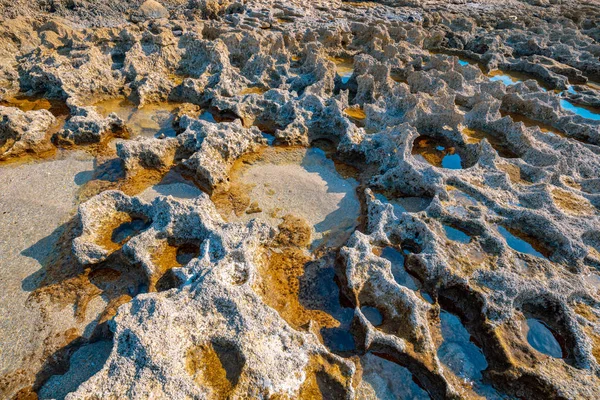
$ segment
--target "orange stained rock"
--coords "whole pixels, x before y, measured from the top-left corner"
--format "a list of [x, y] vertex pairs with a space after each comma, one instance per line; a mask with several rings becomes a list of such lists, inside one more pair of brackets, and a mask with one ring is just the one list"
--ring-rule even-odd
[[300, 285], [299, 279], [304, 273], [304, 267], [312, 258], [306, 253], [306, 247], [310, 242], [310, 228], [304, 220], [291, 216], [285, 216], [279, 227], [280, 232], [273, 241], [273, 248], [265, 249], [262, 255], [262, 259], [259, 263], [257, 279], [254, 284], [254, 289], [266, 304], [275, 309], [294, 329], [299, 329], [313, 320], [322, 327], [339, 327], [339, 322], [326, 312], [319, 310], [311, 310], [304, 307], [299, 299]]
[[269, 90], [268, 88], [258, 87], [249, 87], [244, 89], [238, 94], [242, 95], [255, 94], [261, 95], [265, 93], [265, 92]]
[[344, 110], [344, 113], [348, 116], [353, 119], [359, 120], [363, 120], [366, 118], [366, 114], [362, 108], [360, 107], [349, 107]]
[[211, 343], [206, 343], [192, 347], [187, 351], [185, 361], [186, 371], [194, 380], [198, 386], [208, 387], [211, 393], [208, 398], [213, 399], [221, 399], [228, 398], [234, 390], [232, 383], [227, 378], [227, 373]]
[[599, 211], [586, 199], [580, 196], [565, 190], [558, 188], [553, 188], [551, 191], [552, 198], [556, 206], [566, 213], [577, 216], [594, 215]]

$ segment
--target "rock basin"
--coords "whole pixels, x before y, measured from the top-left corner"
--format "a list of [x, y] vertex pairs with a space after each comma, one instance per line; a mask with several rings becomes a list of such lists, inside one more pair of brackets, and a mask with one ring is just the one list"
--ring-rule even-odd
[[[346, 179], [337, 172], [334, 162], [327, 157], [324, 151], [317, 148], [304, 149], [300, 148], [268, 147], [261, 150], [258, 154], [249, 156], [240, 160], [234, 165], [230, 185], [233, 190], [242, 192], [248, 197], [249, 207], [241, 211], [223, 210], [224, 217], [232, 221], [247, 221], [256, 217], [277, 227], [282, 217], [289, 214], [305, 219], [312, 228], [312, 249], [320, 246], [333, 247], [342, 245], [357, 226], [361, 207], [356, 191], [359, 182], [351, 178]], [[219, 199], [228, 195], [219, 193]]]

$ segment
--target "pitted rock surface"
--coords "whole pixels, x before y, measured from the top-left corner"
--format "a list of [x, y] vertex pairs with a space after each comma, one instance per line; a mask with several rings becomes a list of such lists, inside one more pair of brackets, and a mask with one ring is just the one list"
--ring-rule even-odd
[[[435, 0], [351, 2], [333, 0], [163, 1], [0, 3], [0, 97], [0, 160], [94, 147], [96, 162], [90, 178], [81, 183], [82, 201], [61, 239], [56, 266], [77, 268], [80, 274], [31, 293], [31, 304], [51, 321], [57, 310], [75, 315], [67, 340], [50, 329], [41, 355], [16, 370], [0, 370], [0, 394], [9, 399], [36, 393], [42, 398], [90, 399], [95, 398], [398, 398], [523, 398], [600, 399], [600, 89], [600, 3], [569, 0], [444, 2]], [[309, 248], [311, 227], [296, 215], [267, 214], [251, 197], [252, 189], [232, 180], [241, 163], [251, 164], [269, 145], [280, 149], [319, 148], [333, 161], [341, 177], [356, 180], [362, 215], [341, 246]], [[101, 111], [100, 101], [121, 99], [139, 110], [164, 104], [172, 114], [172, 135], [130, 136], [126, 120]], [[66, 102], [70, 115], [60, 130], [51, 111], [26, 109], [8, 100], [23, 95]], [[562, 355], [545, 353], [527, 323], [536, 320]], [[185, 198], [167, 194], [165, 187], [183, 182], [201, 189]], [[253, 216], [229, 220], [223, 211], [223, 198], [234, 213]]]

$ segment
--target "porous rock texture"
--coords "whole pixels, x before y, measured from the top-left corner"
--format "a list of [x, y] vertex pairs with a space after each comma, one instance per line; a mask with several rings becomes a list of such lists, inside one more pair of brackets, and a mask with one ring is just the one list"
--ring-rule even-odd
[[[600, 105], [600, 3], [569, 0], [444, 2], [435, 0], [352, 2], [290, 0], [118, 2], [88, 1], [1, 3], [0, 94], [6, 98], [22, 93], [66, 101], [72, 114], [56, 136], [79, 146], [99, 142], [127, 126], [114, 115], [102, 117], [93, 105], [100, 100], [125, 97], [139, 106], [169, 101], [190, 104], [175, 120], [176, 137], [137, 137], [116, 142], [116, 152], [128, 183], [151, 172], [181, 171], [207, 193], [188, 200], [160, 195], [150, 202], [118, 191], [104, 191], [78, 206], [67, 255], [93, 272], [115, 262], [132, 267], [143, 283], [92, 322], [54, 373], [40, 374], [33, 366], [4, 372], [0, 388], [6, 398], [37, 394], [44, 398], [350, 398], [395, 396], [396, 387], [368, 388], [363, 376], [386, 375], [385, 367], [367, 371], [374, 355], [403, 367], [430, 398], [600, 399], [600, 120], [575, 111]], [[341, 248], [308, 250], [305, 239], [279, 240], [290, 231], [285, 218], [279, 228], [254, 219], [246, 224], [223, 220], [210, 194], [230, 188], [229, 174], [236, 161], [270, 144], [268, 133], [278, 146], [328, 146], [328, 156], [356, 170], [363, 213], [359, 226]], [[48, 131], [54, 120], [49, 112], [0, 107], [1, 154], [17, 155], [54, 146]], [[291, 276], [298, 267], [306, 276], [313, 265], [327, 265], [335, 282], [335, 338], [321, 317], [297, 325], [293, 306], [310, 283]], [[447, 341], [440, 316], [445, 311], [458, 317], [487, 366], [478, 370], [457, 346], [452, 364], [439, 351]], [[554, 358], [533, 348], [528, 340], [527, 319], [538, 319], [553, 332], [563, 356]], [[85, 363], [86, 347], [105, 342], [109, 353], [92, 368]], [[326, 312], [330, 306], [309, 297], [300, 299], [301, 311]], [[192, 247], [193, 257], [182, 262], [165, 259]], [[383, 255], [392, 248], [404, 259], [401, 267]], [[425, 206], [417, 209], [401, 205], [416, 197]], [[91, 368], [94, 372], [75, 379], [77, 368]], [[267, 280], [281, 264], [288, 273]], [[508, 84], [495, 78], [500, 74], [515, 78]], [[269, 298], [282, 289], [284, 303]], [[114, 239], [127, 226], [126, 238]], [[338, 346], [344, 337], [354, 345]], [[200, 108], [215, 118], [202, 118]]]
[[48, 133], [56, 120], [52, 114], [46, 110], [29, 111], [24, 112], [17, 108], [0, 106], [0, 117], [2, 120], [0, 123], [0, 159], [6, 159], [21, 156], [27, 153], [44, 153], [53, 149]]

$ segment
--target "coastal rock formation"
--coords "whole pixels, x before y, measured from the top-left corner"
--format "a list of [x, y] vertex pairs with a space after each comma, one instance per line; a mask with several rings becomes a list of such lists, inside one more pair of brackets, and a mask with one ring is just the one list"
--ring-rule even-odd
[[[25, 322], [42, 328], [36, 357], [19, 348], [24, 361], [0, 361], [0, 393], [7, 398], [257, 398], [432, 398], [437, 399], [600, 398], [600, 84], [600, 4], [574, 1], [358, 1], [128, 1], [34, 2], [10, 9], [0, 1], [2, 43], [0, 47], [0, 161], [49, 154], [84, 150], [94, 158], [94, 168], [72, 178], [80, 188], [73, 217], [53, 236], [58, 246], [40, 274], [22, 285], [31, 291], [28, 306], [39, 310], [40, 320]], [[10, 346], [17, 322], [0, 326]], [[40, 98], [64, 104], [59, 114], [55, 106], [36, 103]], [[313, 211], [334, 207], [324, 218]]]
[[30, 153], [39, 154], [51, 151], [53, 147], [50, 141], [50, 137], [49, 132], [56, 121], [54, 117], [49, 111], [45, 110], [30, 111], [24, 112], [17, 108], [0, 106], [0, 159], [6, 159], [12, 157], [18, 157]]

